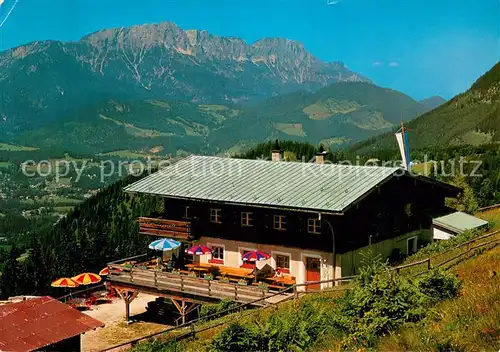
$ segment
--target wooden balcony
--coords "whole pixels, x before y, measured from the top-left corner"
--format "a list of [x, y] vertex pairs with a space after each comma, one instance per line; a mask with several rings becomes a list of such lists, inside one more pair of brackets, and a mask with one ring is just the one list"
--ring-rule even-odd
[[191, 222], [170, 220], [158, 218], [141, 217], [138, 219], [139, 223], [139, 233], [142, 234], [155, 236], [166, 237], [172, 238], [178, 240], [191, 240]]
[[256, 305], [264, 305], [268, 303], [264, 299], [270, 295], [267, 291], [255, 286], [248, 286], [222, 282], [215, 280], [208, 280], [201, 278], [192, 277], [182, 274], [175, 274], [156, 270], [134, 267], [130, 268], [119, 264], [108, 264], [110, 270], [108, 281], [111, 286], [128, 286], [141, 291], [141, 289], [151, 291], [151, 289], [160, 292], [166, 292], [178, 295], [185, 295], [208, 299], [229, 299], [244, 303], [252, 302], [261, 299]]

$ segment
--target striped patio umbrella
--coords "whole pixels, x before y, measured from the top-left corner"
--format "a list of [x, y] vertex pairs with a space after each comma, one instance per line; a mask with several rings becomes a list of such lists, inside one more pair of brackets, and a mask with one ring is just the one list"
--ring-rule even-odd
[[196, 245], [186, 250], [186, 253], [193, 255], [201, 255], [210, 254], [212, 253], [212, 249], [202, 245]]
[[256, 250], [249, 252], [244, 255], [243, 254], [242, 260], [245, 262], [249, 262], [254, 263], [254, 262], [266, 260], [270, 258], [271, 257], [270, 254]]
[[73, 277], [72, 279], [81, 285], [88, 285], [97, 283], [101, 281], [101, 277], [97, 274], [93, 273], [83, 273]]
[[100, 276], [105, 276], [109, 275], [109, 267], [106, 267], [102, 269], [99, 273]]
[[63, 288], [71, 288], [78, 287], [79, 285], [79, 283], [70, 278], [61, 278], [52, 282], [51, 285], [52, 287]]
[[149, 244], [149, 248], [154, 250], [163, 251], [168, 251], [173, 250], [179, 247], [180, 247], [181, 243], [172, 239], [167, 238], [163, 238], [163, 239], [156, 240]]

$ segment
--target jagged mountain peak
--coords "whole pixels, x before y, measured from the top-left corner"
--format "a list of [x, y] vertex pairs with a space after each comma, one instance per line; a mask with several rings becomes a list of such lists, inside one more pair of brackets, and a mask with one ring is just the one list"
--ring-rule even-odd
[[185, 30], [171, 22], [99, 30], [73, 42], [47, 41], [35, 42], [0, 53], [0, 81], [4, 88], [5, 102], [0, 112], [7, 116], [0, 125], [8, 133], [34, 127], [39, 123], [73, 113], [80, 108], [109, 98], [124, 99], [173, 99], [203, 103], [252, 103], [274, 96], [300, 90], [313, 91], [340, 81], [370, 81], [340, 63], [326, 63], [307, 51], [302, 43], [284, 38], [265, 38], [250, 45], [241, 38], [217, 36], [205, 30]]

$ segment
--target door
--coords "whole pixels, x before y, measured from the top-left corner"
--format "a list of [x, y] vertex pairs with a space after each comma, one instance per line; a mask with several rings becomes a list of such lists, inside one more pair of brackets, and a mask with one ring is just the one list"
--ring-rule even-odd
[[[320, 281], [321, 279], [320, 268], [320, 259], [318, 258], [306, 257], [306, 281]], [[322, 287], [321, 286], [320, 284], [313, 284], [315, 285], [310, 285], [306, 286], [307, 290], [318, 290]]]
[[407, 239], [407, 255], [409, 256], [417, 252], [417, 237], [414, 237]]

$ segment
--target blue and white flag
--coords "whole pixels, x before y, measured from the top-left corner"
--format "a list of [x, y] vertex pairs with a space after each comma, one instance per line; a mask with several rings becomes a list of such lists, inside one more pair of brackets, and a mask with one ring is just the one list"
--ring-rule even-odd
[[401, 155], [403, 166], [405, 170], [409, 170], [411, 161], [410, 158], [410, 154], [408, 138], [408, 133], [406, 132], [397, 132], [395, 135], [397, 140]]

